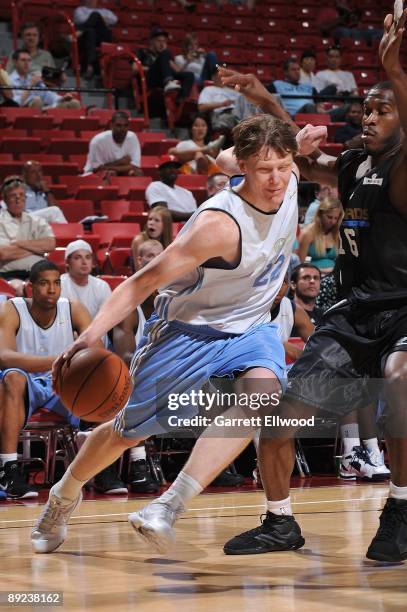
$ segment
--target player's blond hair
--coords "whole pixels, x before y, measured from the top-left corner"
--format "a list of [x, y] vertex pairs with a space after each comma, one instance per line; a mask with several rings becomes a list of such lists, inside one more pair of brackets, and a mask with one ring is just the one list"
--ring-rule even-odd
[[290, 153], [294, 155], [298, 148], [295, 136], [289, 124], [275, 117], [265, 114], [258, 114], [243, 120], [233, 129], [234, 147], [234, 154], [238, 160], [244, 160], [251, 156], [260, 152], [263, 147], [273, 149], [283, 157]]

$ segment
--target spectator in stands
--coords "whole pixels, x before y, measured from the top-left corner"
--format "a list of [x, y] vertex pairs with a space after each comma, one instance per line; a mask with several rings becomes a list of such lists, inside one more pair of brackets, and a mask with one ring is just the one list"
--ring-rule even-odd
[[[154, 311], [154, 301], [157, 294], [154, 292], [132, 313], [113, 329], [113, 343], [115, 351], [125, 362], [129, 366], [134, 353], [143, 336], [144, 325]], [[153, 493], [158, 491], [158, 485], [153, 478], [147, 461], [145, 445], [141, 444], [130, 449], [130, 461], [128, 482], [132, 491], [139, 493]], [[163, 251], [163, 244], [155, 239], [148, 239], [140, 245], [135, 262], [135, 266], [138, 270], [142, 268]]]
[[319, 208], [321, 201], [327, 197], [331, 197], [338, 198], [338, 192], [337, 188], [327, 185], [319, 185], [315, 193], [315, 198], [308, 206], [305, 216], [304, 221], [304, 225], [307, 225], [313, 222], [316, 213]]
[[59, 207], [55, 197], [50, 189], [43, 176], [41, 164], [33, 159], [24, 163], [22, 174], [25, 184], [25, 197], [26, 195], [25, 208], [26, 212], [30, 213], [43, 218], [50, 223], [67, 223], [65, 216]]
[[321, 201], [320, 205], [313, 221], [305, 227], [300, 236], [298, 254], [303, 263], [307, 257], [311, 257], [311, 264], [318, 268], [322, 274], [327, 274], [332, 271], [335, 263], [339, 241], [339, 227], [343, 217], [343, 210], [339, 199], [328, 196]]
[[[320, 309], [316, 307], [316, 300], [320, 290], [321, 274], [319, 269], [311, 263], [301, 263], [293, 269], [290, 282], [294, 297], [295, 304], [305, 310], [314, 326], [318, 325], [321, 320], [323, 313]], [[300, 336], [299, 330], [294, 326], [290, 335], [296, 337]]]
[[[39, 74], [44, 66], [55, 67], [55, 62], [50, 52], [41, 48], [40, 47], [40, 31], [38, 26], [32, 22], [27, 22], [22, 26], [21, 31], [22, 48], [27, 51], [31, 58], [29, 73], [31, 74], [35, 73]], [[13, 53], [8, 60], [6, 69], [9, 74], [14, 70]]]
[[175, 184], [178, 174], [178, 169], [181, 165], [175, 157], [168, 154], [161, 156], [159, 168], [160, 181], [154, 181], [148, 185], [145, 195], [147, 203], [150, 207], [161, 206], [167, 207], [170, 211], [174, 221], [185, 221], [194, 213], [197, 207], [196, 201], [192, 193], [188, 190]]
[[347, 0], [337, 0], [334, 7], [327, 7], [322, 9], [317, 16], [317, 23], [323, 36], [328, 37], [333, 37], [337, 43], [343, 38], [350, 38], [358, 40], [364, 40], [370, 45], [374, 39], [381, 38], [383, 33], [382, 29], [361, 27], [360, 21], [361, 15], [360, 9], [350, 6]]
[[317, 89], [316, 74], [315, 75], [316, 63], [316, 55], [314, 51], [310, 50], [307, 50], [302, 53], [300, 60], [300, 75], [299, 84], [305, 84], [310, 85], [312, 88]]
[[[80, 108], [80, 102], [73, 98], [72, 94], [68, 93], [61, 96], [55, 92], [49, 90], [43, 79], [42, 74], [35, 73], [31, 75], [30, 70], [31, 61], [29, 53], [23, 49], [13, 53], [15, 69], [10, 76], [10, 80], [13, 86], [20, 87], [34, 87], [40, 90], [34, 91], [16, 89], [13, 93], [14, 100], [21, 106], [27, 106], [41, 109], [46, 108], [60, 107], [69, 108]], [[57, 69], [51, 68], [44, 68], [43, 70], [46, 75], [51, 71], [62, 72]]]
[[346, 120], [346, 125], [339, 127], [336, 131], [334, 139], [336, 143], [343, 143], [345, 149], [363, 148], [363, 142], [361, 137], [362, 133], [362, 123], [363, 111], [362, 106], [359, 102], [355, 102], [350, 105], [345, 118]]
[[211, 51], [207, 52], [201, 47], [197, 36], [194, 32], [186, 35], [182, 42], [181, 49], [182, 53], [175, 56], [174, 60], [179, 70], [184, 71], [193, 72], [196, 82], [200, 87], [205, 80], [210, 80], [218, 62], [215, 52]]
[[240, 94], [236, 91], [223, 85], [216, 67], [211, 74], [211, 78], [214, 84], [204, 87], [201, 92], [198, 99], [198, 109], [200, 113], [208, 113], [210, 117], [212, 129], [216, 130], [225, 129], [230, 130], [238, 123], [238, 119], [234, 113], [234, 106]]
[[[18, 107], [18, 103], [13, 99], [13, 92], [10, 88], [9, 90], [5, 89], [0, 89], [0, 107]], [[6, 71], [0, 68], [0, 87], [11, 87], [12, 85], [10, 78]]]
[[167, 92], [174, 90], [179, 90], [179, 99], [187, 98], [190, 94], [195, 78], [193, 72], [181, 70], [174, 60], [173, 56], [168, 48], [168, 33], [159, 27], [154, 27], [150, 33], [149, 47], [140, 49], [137, 54], [143, 66], [146, 73], [146, 80], [148, 89], [160, 88]]
[[22, 283], [14, 282], [15, 279], [25, 280], [29, 277], [30, 269], [35, 263], [43, 258], [45, 253], [55, 249], [55, 238], [51, 228], [45, 220], [40, 217], [25, 212], [25, 184], [21, 178], [13, 176], [4, 180], [2, 187], [2, 193], [7, 209], [0, 211], [0, 278], [13, 279], [11, 283], [20, 294], [22, 289]]
[[227, 187], [229, 178], [227, 175], [221, 172], [216, 172], [218, 173], [213, 174], [208, 177], [207, 184], [207, 192], [208, 198], [223, 190], [223, 189]]
[[353, 74], [349, 71], [345, 71], [340, 68], [342, 60], [342, 55], [341, 50], [338, 46], [327, 48], [327, 68], [317, 72], [316, 76], [317, 82], [317, 88], [320, 93], [328, 86], [335, 86], [335, 94], [358, 96], [358, 88]]
[[189, 139], [179, 142], [176, 146], [169, 149], [168, 153], [175, 156], [181, 164], [180, 172], [184, 174], [198, 174], [209, 175], [219, 170], [216, 164], [215, 158], [219, 153], [225, 139], [224, 135], [210, 142], [210, 134], [206, 116], [202, 114], [198, 114], [192, 118], [189, 130]]
[[65, 250], [65, 263], [67, 272], [61, 275], [61, 295], [71, 300], [76, 300], [85, 305], [93, 319], [102, 305], [111, 296], [111, 289], [107, 282], [91, 275], [93, 264], [93, 255], [91, 246], [85, 240], [79, 239], [68, 244]]
[[30, 416], [39, 408], [43, 407], [64, 417], [74, 425], [78, 425], [78, 419], [68, 412], [52, 390], [51, 367], [55, 358], [74, 341], [74, 333], [80, 334], [85, 331], [91, 321], [90, 315], [82, 304], [60, 298], [60, 274], [56, 265], [50, 261], [42, 260], [34, 264], [30, 272], [30, 283], [32, 290], [32, 298], [13, 298], [0, 306], [0, 391], [2, 399], [0, 407], [1, 430], [0, 463], [0, 489], [6, 492], [8, 498], [29, 498], [38, 496], [36, 488], [26, 482], [17, 459], [17, 448], [20, 431], [25, 427]]
[[102, 42], [111, 42], [112, 38], [111, 27], [117, 23], [118, 18], [110, 9], [98, 7], [98, 0], [84, 0], [82, 4], [75, 9], [73, 18], [76, 26], [80, 34], [79, 39], [79, 45], [81, 56], [81, 65], [86, 79], [91, 79], [99, 69], [98, 64], [98, 60], [97, 49]]
[[[140, 234], [136, 235], [132, 242], [132, 253], [135, 270], [139, 269], [138, 264], [141, 246], [147, 242], [152, 243], [159, 242], [164, 249], [172, 242], [172, 216], [170, 211], [165, 206], [156, 206], [149, 211], [149, 212], [144, 230]], [[154, 244], [150, 245], [150, 249], [154, 254]]]
[[127, 113], [123, 111], [117, 111], [112, 115], [111, 124], [111, 129], [98, 134], [91, 139], [89, 146], [89, 151], [84, 171], [85, 173], [107, 171], [109, 174], [123, 176], [139, 176], [143, 174], [140, 168], [141, 158], [141, 151], [139, 141], [135, 133], [129, 130], [129, 117]]
[[[38, 85], [42, 80], [40, 72], [31, 74], [31, 55], [24, 49], [20, 49], [13, 52], [12, 57], [14, 68], [10, 75], [10, 79], [12, 86], [21, 87], [38, 87]], [[17, 89], [13, 91], [13, 99], [18, 105], [23, 107], [28, 106], [38, 108], [42, 108], [42, 101], [39, 92]]]
[[282, 98], [282, 103], [287, 112], [293, 117], [298, 113], [317, 113], [318, 110], [314, 102], [313, 97], [317, 92], [311, 84], [300, 82], [300, 66], [298, 62], [295, 58], [289, 58], [283, 62], [284, 80], [275, 80], [272, 84], [268, 86], [268, 90], [273, 93], [277, 93], [282, 96], [287, 95], [300, 95], [309, 96], [309, 98]]

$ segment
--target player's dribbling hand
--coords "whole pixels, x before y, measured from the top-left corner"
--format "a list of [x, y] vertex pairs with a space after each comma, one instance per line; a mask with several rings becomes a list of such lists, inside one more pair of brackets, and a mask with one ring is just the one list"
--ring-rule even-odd
[[84, 340], [79, 338], [69, 347], [56, 359], [52, 365], [52, 385], [54, 390], [58, 395], [58, 390], [57, 386], [60, 372], [65, 362], [69, 363], [72, 358], [77, 352], [86, 348], [89, 348], [89, 344]]
[[396, 23], [393, 15], [391, 14], [386, 15], [384, 22], [384, 33], [379, 46], [379, 56], [382, 64], [387, 73], [391, 72], [392, 69], [398, 69], [400, 65], [399, 53], [407, 16], [407, 8], [402, 13], [400, 17]]
[[296, 136], [298, 147], [298, 155], [302, 155], [305, 156], [310, 155], [323, 143], [327, 140], [327, 126], [315, 126], [308, 124], [301, 130], [300, 130]]

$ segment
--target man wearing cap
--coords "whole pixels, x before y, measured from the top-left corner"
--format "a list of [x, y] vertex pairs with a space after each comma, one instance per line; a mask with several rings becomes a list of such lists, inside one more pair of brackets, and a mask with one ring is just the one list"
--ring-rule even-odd
[[101, 171], [107, 171], [112, 174], [122, 176], [139, 176], [143, 174], [140, 168], [141, 158], [141, 151], [139, 141], [135, 133], [129, 130], [129, 117], [127, 113], [123, 111], [117, 111], [112, 115], [111, 124], [111, 129], [100, 133], [93, 137], [90, 142], [88, 155], [84, 170], [85, 173], [95, 173]]
[[95, 316], [102, 305], [108, 298], [111, 294], [111, 290], [107, 282], [91, 275], [93, 264], [93, 258], [91, 246], [86, 241], [79, 239], [68, 244], [65, 251], [65, 260], [67, 272], [61, 275], [61, 296], [72, 300], [76, 300], [85, 305], [92, 318]]
[[164, 206], [168, 208], [172, 215], [173, 221], [185, 221], [194, 213], [197, 207], [196, 201], [192, 193], [188, 190], [175, 184], [178, 174], [178, 169], [181, 165], [175, 156], [167, 155], [161, 155], [159, 169], [160, 180], [152, 182], [147, 188], [145, 194], [146, 200], [150, 208], [157, 206]]
[[21, 281], [28, 278], [32, 265], [43, 258], [44, 254], [55, 248], [55, 238], [52, 230], [48, 223], [42, 218], [25, 212], [25, 203], [26, 199], [24, 182], [20, 177], [11, 176], [4, 181], [2, 187], [2, 195], [7, 208], [0, 211], [0, 277], [10, 280], [17, 291], [21, 292], [22, 286]]
[[148, 89], [160, 88], [167, 92], [178, 89], [180, 90], [179, 98], [188, 98], [195, 80], [193, 72], [182, 71], [175, 62], [172, 54], [167, 47], [168, 43], [168, 33], [159, 27], [155, 27], [150, 31], [149, 47], [140, 49], [137, 54], [141, 62], [146, 73], [146, 77]]

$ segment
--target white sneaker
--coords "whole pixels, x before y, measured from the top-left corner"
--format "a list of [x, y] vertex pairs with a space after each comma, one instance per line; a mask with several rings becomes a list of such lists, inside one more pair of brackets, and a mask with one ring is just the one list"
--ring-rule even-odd
[[171, 91], [180, 89], [181, 87], [180, 82], [176, 80], [169, 80], [164, 87], [164, 92], [166, 92], [166, 93]]
[[60, 498], [53, 494], [53, 488], [51, 488], [48, 501], [35, 524], [31, 534], [31, 540], [33, 548], [36, 553], [50, 553], [59, 547], [65, 540], [67, 533], [67, 526], [70, 516], [82, 500], [82, 491], [77, 499], [72, 502], [66, 503], [66, 500]]
[[342, 457], [339, 474], [341, 479], [352, 480], [359, 478], [364, 480], [379, 481], [386, 479], [388, 477], [387, 468], [385, 473], [383, 467], [374, 465], [371, 460], [368, 451], [360, 446], [354, 446], [350, 454]]
[[374, 450], [370, 451], [367, 450], [369, 456], [370, 462], [374, 465], [377, 470], [377, 473], [382, 474], [385, 478], [390, 477], [391, 473], [385, 464], [384, 459], [384, 451], [378, 451], [380, 452]]
[[165, 553], [174, 546], [176, 537], [173, 526], [178, 517], [185, 509], [182, 508], [175, 510], [167, 503], [158, 501], [154, 501], [140, 510], [129, 515], [128, 520], [136, 532], [147, 544], [151, 544], [159, 553]]

